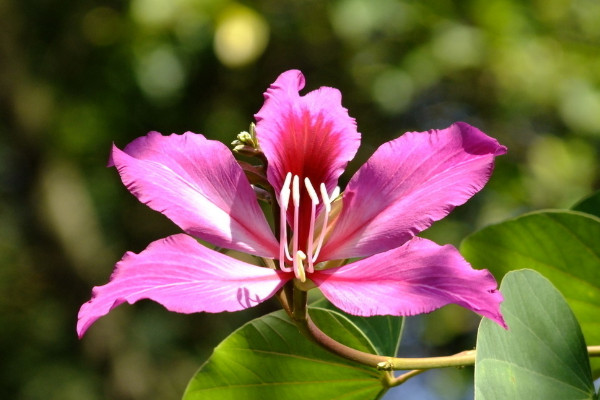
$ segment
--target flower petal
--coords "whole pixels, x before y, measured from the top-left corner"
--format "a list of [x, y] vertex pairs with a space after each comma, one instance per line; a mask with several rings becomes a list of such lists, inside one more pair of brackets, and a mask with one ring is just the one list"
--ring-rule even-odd
[[242, 251], [265, 257], [275, 257], [278, 253], [278, 244], [257, 202], [255, 194], [241, 168], [225, 145], [216, 141], [208, 140], [202, 135], [189, 132], [182, 135], [163, 136], [155, 131], [133, 141], [122, 151], [114, 145], [109, 164], [116, 166], [126, 187], [141, 201], [153, 209], [164, 214], [189, 234], [219, 246]]
[[184, 234], [178, 234], [154, 242], [139, 254], [128, 252], [117, 265], [109, 283], [93, 289], [92, 299], [81, 306], [77, 327], [78, 334], [81, 338], [91, 324], [114, 308], [126, 301], [131, 304], [142, 299], [151, 299], [161, 304], [171, 311], [182, 313], [235, 311], [251, 307], [271, 297], [294, 274], [287, 275], [279, 271], [248, 264], [204, 247], [191, 237]]
[[306, 80], [299, 70], [291, 70], [281, 74], [266, 92], [264, 105], [255, 116], [257, 122], [256, 132], [259, 143], [268, 161], [268, 180], [278, 194], [288, 171], [302, 178], [309, 178], [316, 188], [324, 182], [330, 193], [337, 184], [337, 180], [350, 160], [354, 157], [360, 144], [360, 135], [357, 131], [355, 120], [348, 115], [348, 110], [341, 105], [341, 94], [336, 88], [322, 87], [303, 96], [298, 93], [304, 86]]
[[330, 301], [339, 308], [348, 313], [362, 316], [385, 315], [408, 316], [432, 311], [447, 304], [454, 303], [483, 315], [506, 327], [499, 306], [503, 299], [493, 276], [486, 270], [474, 270], [455, 248], [449, 245], [440, 246], [428, 240], [416, 237], [401, 247], [337, 268], [314, 272], [310, 278]]
[[423, 132], [409, 132], [396, 139], [381, 146], [357, 172], [350, 181], [343, 197], [343, 208], [329, 239], [321, 254], [320, 260], [339, 259], [366, 256], [391, 249], [401, 245], [436, 221], [444, 217], [456, 206], [463, 204], [486, 184], [493, 170], [494, 157], [505, 153], [507, 148], [477, 129], [465, 123], [456, 123], [446, 129]]

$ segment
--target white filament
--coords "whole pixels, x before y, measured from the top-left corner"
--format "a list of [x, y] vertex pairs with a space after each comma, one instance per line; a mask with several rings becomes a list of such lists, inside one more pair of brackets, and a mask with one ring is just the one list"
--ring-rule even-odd
[[290, 195], [290, 182], [292, 178], [292, 174], [288, 173], [285, 179], [281, 190], [279, 199], [280, 203], [280, 248], [279, 261], [280, 269], [285, 272], [291, 272], [291, 269], [285, 266], [285, 259], [292, 261], [287, 244], [287, 228], [286, 223], [287, 215], [287, 211]]
[[[304, 185], [311, 200], [311, 212], [306, 253], [299, 249], [299, 225], [300, 203], [301, 198], [299, 176], [288, 173], [285, 179], [279, 196], [280, 214], [280, 241], [279, 264], [281, 270], [285, 272], [293, 271], [297, 278], [304, 282], [305, 278], [304, 260], [308, 261], [307, 270], [310, 273], [314, 272], [314, 266], [322, 247], [326, 232], [332, 201], [339, 196], [340, 188], [336, 187], [329, 196], [324, 182], [319, 185], [321, 198], [324, 206], [324, 214], [322, 226], [318, 237], [316, 249], [314, 250], [316, 217], [316, 208], [320, 203], [319, 196], [308, 178], [304, 178]], [[291, 196], [293, 207], [293, 226], [291, 255], [287, 237], [287, 213]], [[293, 267], [285, 267], [285, 260], [292, 261]]]
[[[310, 255], [309, 262], [309, 268], [312, 268], [313, 263], [317, 260], [319, 254], [323, 243], [326, 232], [326, 228], [328, 223], [328, 217], [331, 211], [331, 204], [333, 200], [339, 195], [339, 187], [336, 187], [333, 192], [331, 198], [328, 195], [326, 187], [324, 183], [321, 183], [320, 190], [323, 201], [325, 207], [325, 211], [322, 228], [318, 239], [316, 251]], [[333, 195], [337, 193], [335, 197]]]
[[314, 270], [312, 255], [313, 253], [313, 239], [315, 227], [316, 211], [316, 207], [319, 203], [319, 200], [317, 194], [308, 178], [305, 178], [305, 185], [308, 193], [311, 199], [311, 213], [308, 238], [307, 243], [307, 253], [311, 256], [308, 259], [308, 272], [312, 273]]
[[299, 181], [299, 177], [295, 175], [292, 181], [292, 199], [294, 208], [293, 219], [293, 224], [292, 249], [292, 253], [294, 254], [293, 263], [293, 267], [294, 271], [298, 271], [299, 266], [298, 265], [299, 260], [298, 259], [299, 225], [299, 212], [300, 198]]

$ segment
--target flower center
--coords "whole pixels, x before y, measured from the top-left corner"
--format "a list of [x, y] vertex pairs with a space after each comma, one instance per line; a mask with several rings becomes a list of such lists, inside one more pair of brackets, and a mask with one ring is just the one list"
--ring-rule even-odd
[[[306, 244], [299, 243], [300, 239], [299, 228], [301, 194], [300, 189], [300, 177], [289, 172], [286, 176], [279, 196], [280, 214], [280, 243], [279, 266], [282, 271], [295, 273], [296, 278], [306, 282], [304, 261], [308, 262], [306, 272], [314, 273], [314, 266], [323, 244], [332, 202], [339, 194], [340, 188], [336, 187], [330, 197], [324, 183], [320, 183], [320, 199], [309, 178], [305, 178], [303, 182], [311, 202], [311, 210], [308, 236]], [[315, 237], [315, 227], [317, 219], [316, 210], [322, 200], [324, 208], [324, 213], [317, 239]], [[288, 221], [288, 210], [290, 203], [290, 196], [293, 208], [292, 221]], [[292, 230], [290, 243], [288, 243], [287, 228], [288, 222]], [[286, 260], [292, 263], [292, 268], [285, 265]], [[301, 245], [305, 250], [300, 249]], [[292, 253], [290, 255], [290, 245]]]

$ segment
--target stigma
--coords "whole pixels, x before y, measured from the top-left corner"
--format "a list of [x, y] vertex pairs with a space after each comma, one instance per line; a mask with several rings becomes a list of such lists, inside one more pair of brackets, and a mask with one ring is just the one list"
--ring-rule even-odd
[[[308, 177], [301, 182], [300, 177], [289, 172], [286, 176], [278, 198], [280, 209], [280, 223], [279, 230], [280, 234], [279, 265], [280, 269], [285, 272], [294, 272], [296, 278], [302, 282], [306, 282], [306, 273], [314, 273], [314, 265], [317, 260], [322, 247], [326, 232], [332, 201], [339, 196], [340, 190], [337, 186], [329, 196], [326, 186], [321, 182], [318, 193]], [[300, 202], [307, 199], [301, 199], [301, 183], [305, 188], [311, 203], [309, 230], [306, 243], [300, 243], [299, 229], [300, 215]], [[323, 204], [322, 212], [323, 216], [319, 227], [317, 227], [317, 205]], [[293, 207], [290, 220], [288, 220], [288, 208]], [[291, 230], [291, 238], [288, 243], [288, 224]], [[285, 264], [292, 263], [291, 267]]]

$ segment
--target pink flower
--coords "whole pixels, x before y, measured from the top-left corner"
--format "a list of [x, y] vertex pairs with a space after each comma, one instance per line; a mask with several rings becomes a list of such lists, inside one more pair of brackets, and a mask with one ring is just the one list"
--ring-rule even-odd
[[[502, 300], [495, 279], [487, 270], [474, 270], [453, 247], [440, 245], [414, 236], [465, 202], [485, 185], [493, 169], [494, 157], [506, 153], [506, 148], [467, 123], [457, 123], [446, 129], [407, 133], [381, 146], [351, 179], [341, 195], [336, 181], [356, 152], [361, 140], [354, 121], [341, 105], [341, 93], [326, 86], [300, 97], [299, 92], [304, 86], [304, 76], [295, 69], [281, 74], [266, 92], [264, 105], [256, 116], [256, 136], [268, 163], [267, 176], [281, 210], [279, 239], [273, 234], [242, 168], [225, 145], [190, 132], [165, 137], [155, 131], [130, 143], [123, 151], [113, 146], [110, 164], [116, 166], [124, 184], [140, 201], [167, 216], [185, 232], [153, 242], [141, 254], [125, 253], [107, 284], [94, 288], [92, 299], [81, 307], [77, 329], [80, 338], [94, 321], [125, 301], [133, 303], [141, 299], [152, 299], [172, 311], [184, 313], [234, 311], [251, 307], [271, 297], [289, 280], [312, 281], [334, 305], [353, 315], [411, 315], [428, 312], [450, 303], [457, 303], [505, 326], [498, 306]], [[266, 268], [240, 261], [201, 245], [196, 239], [270, 260], [276, 268]], [[334, 268], [350, 258], [359, 260]]]

